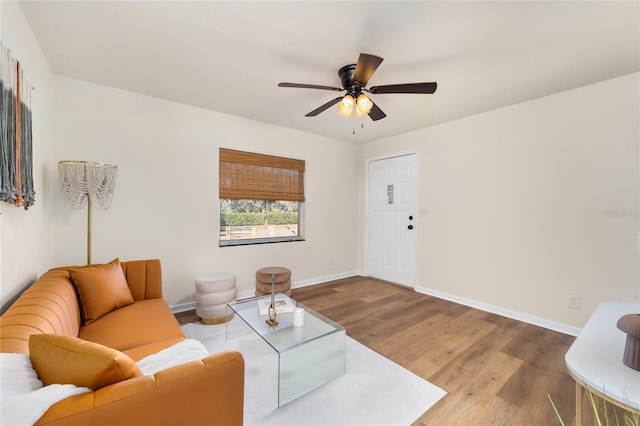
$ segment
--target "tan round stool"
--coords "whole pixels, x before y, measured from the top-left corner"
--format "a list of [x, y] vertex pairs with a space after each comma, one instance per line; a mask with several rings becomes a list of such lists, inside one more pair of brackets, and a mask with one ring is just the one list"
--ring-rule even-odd
[[196, 313], [200, 318], [202, 323], [209, 325], [225, 323], [231, 318], [227, 316], [227, 304], [235, 300], [237, 292], [236, 285], [236, 277], [234, 274], [225, 272], [218, 272], [200, 276], [196, 278]]
[[283, 293], [291, 297], [291, 272], [288, 268], [282, 267], [266, 267], [259, 269], [256, 273], [256, 296], [261, 296], [271, 294], [272, 275], [275, 275], [275, 283], [274, 287], [276, 293]]

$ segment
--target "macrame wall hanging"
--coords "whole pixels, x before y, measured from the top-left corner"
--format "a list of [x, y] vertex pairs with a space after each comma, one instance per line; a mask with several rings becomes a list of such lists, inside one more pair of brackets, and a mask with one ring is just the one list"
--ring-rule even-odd
[[28, 82], [18, 60], [12, 57], [10, 50], [0, 40], [0, 186], [0, 200], [12, 203], [19, 207], [23, 206], [26, 210], [35, 203], [35, 195], [33, 180], [32, 124], [31, 99], [32, 85]]

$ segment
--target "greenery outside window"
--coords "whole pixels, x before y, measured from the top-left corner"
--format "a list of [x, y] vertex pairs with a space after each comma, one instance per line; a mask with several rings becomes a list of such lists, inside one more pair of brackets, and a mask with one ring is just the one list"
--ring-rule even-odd
[[219, 164], [220, 233], [219, 246], [292, 241], [302, 241], [302, 223], [304, 199], [304, 188], [303, 181], [305, 164], [304, 160], [299, 160], [220, 148]]

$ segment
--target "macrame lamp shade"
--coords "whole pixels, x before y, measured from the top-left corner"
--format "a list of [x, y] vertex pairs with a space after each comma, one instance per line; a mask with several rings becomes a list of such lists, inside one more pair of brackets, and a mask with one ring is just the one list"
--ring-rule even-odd
[[68, 207], [72, 209], [80, 209], [87, 205], [87, 264], [91, 264], [91, 232], [92, 226], [91, 215], [92, 205], [94, 201], [101, 209], [105, 210], [109, 208], [115, 189], [115, 181], [117, 166], [102, 163], [82, 161], [60, 161], [58, 165], [61, 188]]

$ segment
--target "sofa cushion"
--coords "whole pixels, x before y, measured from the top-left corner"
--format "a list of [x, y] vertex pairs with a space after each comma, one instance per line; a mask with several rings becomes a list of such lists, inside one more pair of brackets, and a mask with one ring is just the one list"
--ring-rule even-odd
[[71, 384], [96, 390], [107, 385], [143, 375], [141, 371], [130, 357], [114, 349], [95, 343], [86, 341], [75, 337], [47, 334], [35, 334], [30, 336], [29, 345], [31, 361], [40, 379], [44, 385], [57, 384]]
[[[81, 327], [79, 333], [80, 338], [107, 346], [129, 354], [135, 361], [184, 339], [184, 334], [165, 300], [161, 299], [140, 300], [133, 304], [113, 311], [103, 316], [97, 321]], [[135, 349], [148, 347], [148, 351]]]
[[104, 315], [114, 310], [128, 305], [134, 302], [124, 274], [117, 258], [107, 264], [95, 264], [82, 267], [75, 267], [69, 268], [69, 273], [75, 286], [77, 288], [84, 317], [84, 323], [89, 324]]

